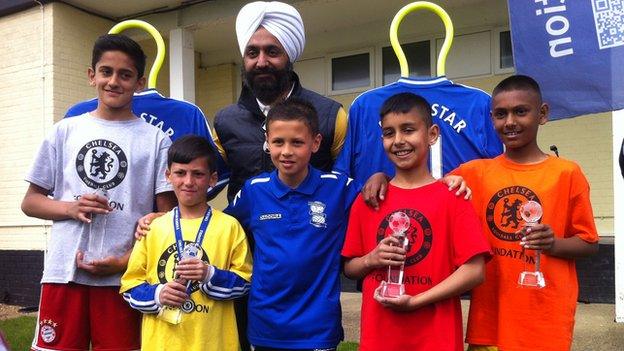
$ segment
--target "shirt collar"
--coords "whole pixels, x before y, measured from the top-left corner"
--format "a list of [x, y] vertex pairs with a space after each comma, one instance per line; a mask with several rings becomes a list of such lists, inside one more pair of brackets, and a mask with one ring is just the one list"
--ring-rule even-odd
[[[271, 108], [271, 105], [266, 105], [256, 98], [256, 101], [260, 110], [265, 117], [267, 116]], [[295, 84], [293, 83], [290, 90], [287, 95], [285, 99], [285, 100], [289, 98], [294, 90]]]
[[308, 174], [304, 180], [296, 189], [292, 189], [283, 183], [279, 178], [277, 169], [271, 172], [270, 177], [271, 178], [272, 190], [274, 194], [277, 198], [282, 198], [291, 192], [297, 192], [305, 195], [309, 195], [313, 194], [317, 187], [320, 181], [320, 171], [308, 165]]

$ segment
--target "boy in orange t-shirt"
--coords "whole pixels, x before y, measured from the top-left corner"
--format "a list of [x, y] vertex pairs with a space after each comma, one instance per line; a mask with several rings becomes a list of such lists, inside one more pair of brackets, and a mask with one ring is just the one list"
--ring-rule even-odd
[[[547, 122], [549, 107], [542, 100], [539, 86], [531, 77], [516, 75], [501, 81], [493, 91], [492, 108], [493, 123], [506, 148], [505, 153], [493, 159], [470, 161], [452, 172], [462, 176], [473, 191], [473, 203], [494, 253], [493, 259], [486, 264], [486, 282], [473, 289], [471, 301], [466, 340], [470, 345], [469, 350], [542, 350], [569, 350], [571, 346], [578, 289], [574, 258], [589, 256], [597, 252], [598, 237], [591, 207], [588, 182], [576, 163], [548, 155], [541, 151], [536, 140], [539, 126]], [[540, 289], [520, 288], [517, 279], [522, 271], [534, 269], [536, 250], [541, 250], [541, 268], [547, 285]], [[519, 205], [529, 200], [541, 203], [543, 215], [538, 225], [525, 229], [519, 210]]]

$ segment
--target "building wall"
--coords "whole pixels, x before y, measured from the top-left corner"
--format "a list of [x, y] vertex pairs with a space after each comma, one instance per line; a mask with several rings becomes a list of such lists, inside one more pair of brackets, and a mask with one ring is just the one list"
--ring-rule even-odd
[[0, 249], [41, 249], [44, 243], [42, 234], [45, 229], [45, 222], [25, 217], [20, 210], [19, 205], [27, 187], [23, 177], [30, 165], [34, 153], [52, 122], [53, 101], [52, 96], [52, 59], [50, 54], [52, 46], [52, 12], [48, 5], [43, 12], [37, 7], [18, 13], [0, 18], [0, 34], [4, 42], [12, 45], [4, 45], [0, 53], [0, 118], [3, 126], [0, 130], [0, 148], [3, 156], [0, 161]]

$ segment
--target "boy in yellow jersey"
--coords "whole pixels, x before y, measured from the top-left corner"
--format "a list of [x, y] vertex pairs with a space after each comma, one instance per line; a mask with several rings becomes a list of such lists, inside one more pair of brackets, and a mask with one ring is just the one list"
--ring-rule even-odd
[[168, 153], [167, 179], [172, 185], [180, 206], [153, 221], [148, 235], [142, 241], [137, 241], [130, 257], [128, 269], [122, 278], [121, 292], [130, 305], [143, 313], [142, 336], [142, 350], [207, 350], [222, 351], [239, 350], [239, 343], [232, 299], [245, 295], [249, 291], [251, 275], [251, 255], [244, 231], [235, 219], [207, 205], [207, 190], [216, 184], [215, 153], [207, 140], [197, 136], [185, 136], [173, 143]]

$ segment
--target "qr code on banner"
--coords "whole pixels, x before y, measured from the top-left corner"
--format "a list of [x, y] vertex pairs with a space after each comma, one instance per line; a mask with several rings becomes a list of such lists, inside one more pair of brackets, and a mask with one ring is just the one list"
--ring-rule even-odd
[[624, 0], [592, 0], [592, 6], [599, 45], [600, 49], [604, 49], [624, 45]]

